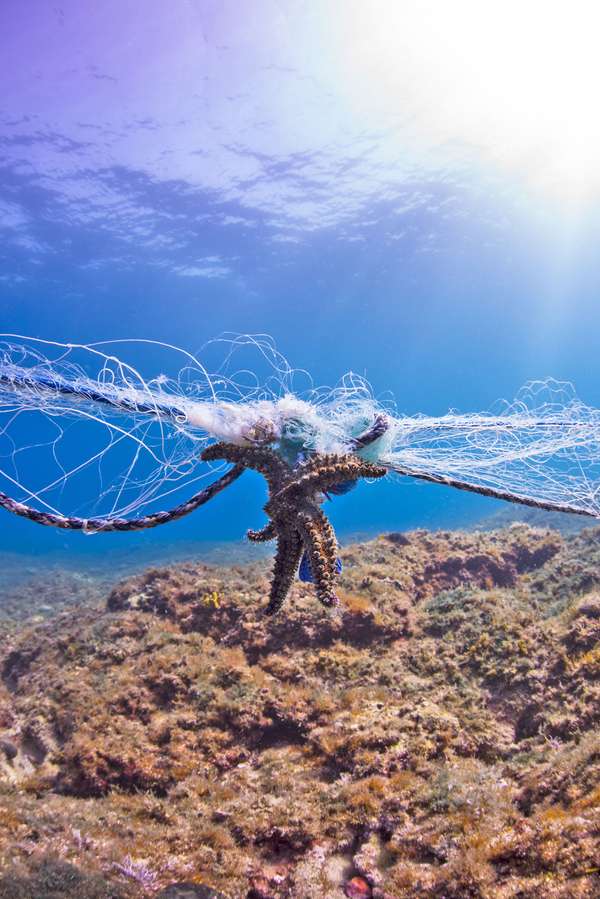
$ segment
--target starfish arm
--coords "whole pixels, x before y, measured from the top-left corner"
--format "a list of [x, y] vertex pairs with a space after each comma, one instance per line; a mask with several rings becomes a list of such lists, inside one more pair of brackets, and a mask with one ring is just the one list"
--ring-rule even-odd
[[312, 573], [318, 598], [323, 605], [330, 606], [337, 606], [339, 602], [334, 590], [335, 574], [335, 554], [331, 554], [328, 550], [328, 539], [324, 534], [320, 522], [311, 516], [303, 515], [300, 519], [300, 524], [302, 539], [308, 554]]
[[380, 478], [388, 474], [387, 469], [382, 466], [367, 462], [357, 457], [348, 456], [344, 457], [332, 456], [323, 456], [321, 460], [321, 464], [303, 472], [290, 483], [285, 485], [276, 495], [276, 500], [281, 500], [289, 494], [306, 493], [324, 491], [344, 481], [357, 480], [361, 478]]
[[277, 535], [275, 526], [272, 521], [259, 530], [248, 530], [247, 535], [248, 539], [253, 542], [266, 542], [274, 539]]
[[297, 469], [297, 473], [301, 475], [307, 473], [315, 473], [320, 471], [324, 468], [341, 467], [349, 466], [348, 470], [354, 470], [358, 471], [357, 477], [371, 476], [361, 473], [365, 466], [367, 471], [374, 467], [378, 469], [384, 467], [368, 461], [355, 454], [349, 453], [340, 454], [336, 453], [321, 454], [316, 453], [304, 461]]
[[274, 566], [272, 583], [269, 602], [265, 612], [270, 615], [276, 613], [283, 604], [295, 577], [302, 552], [302, 540], [297, 530], [287, 529], [284, 533], [279, 532], [277, 549]]
[[346, 455], [332, 453], [328, 454], [317, 453], [308, 457], [296, 467], [296, 475], [302, 477], [307, 474], [312, 474], [321, 470], [324, 465], [336, 465], [343, 461], [356, 458], [353, 454], [352, 456], [345, 454]]
[[335, 578], [336, 574], [336, 564], [338, 552], [338, 544], [334, 529], [329, 520], [322, 510], [318, 509], [314, 514], [314, 518], [318, 525], [321, 536], [323, 550], [326, 554]]
[[224, 460], [236, 464], [241, 464], [259, 472], [264, 476], [271, 490], [276, 490], [290, 473], [290, 468], [280, 456], [273, 450], [267, 447], [249, 446], [239, 446], [235, 444], [224, 442], [218, 442], [207, 447], [201, 454], [201, 460], [206, 461]]
[[[340, 604], [335, 592], [338, 545], [333, 528], [319, 506], [321, 493], [345, 482], [353, 482], [361, 478], [381, 478], [388, 472], [386, 468], [364, 460], [357, 455], [317, 454], [295, 468], [290, 467], [274, 449], [263, 446], [241, 446], [226, 442], [218, 442], [205, 449], [201, 456], [204, 461], [225, 460], [238, 466], [252, 468], [263, 474], [269, 486], [269, 499], [264, 508], [270, 520], [261, 530], [248, 530], [248, 538], [254, 542], [262, 542], [277, 538], [277, 546], [269, 602], [265, 610], [267, 614], [273, 614], [281, 608], [297, 573], [303, 551], [307, 555], [318, 598], [323, 605], [334, 606]], [[373, 433], [380, 433], [374, 426]]]

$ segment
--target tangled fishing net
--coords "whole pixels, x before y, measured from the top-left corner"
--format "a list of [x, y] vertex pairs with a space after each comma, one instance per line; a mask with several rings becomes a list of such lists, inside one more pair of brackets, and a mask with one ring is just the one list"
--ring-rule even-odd
[[[292, 369], [266, 336], [243, 336], [211, 341], [198, 357], [166, 344], [149, 341], [120, 341], [82, 346], [0, 334], [0, 489], [19, 501], [56, 514], [124, 516], [164, 504], [165, 498], [189, 489], [215, 471], [198, 459], [203, 448], [215, 439], [241, 444], [270, 443], [291, 463], [315, 453], [357, 452], [397, 473], [520, 502], [600, 517], [600, 411], [580, 403], [569, 385], [549, 380], [526, 385], [516, 400], [485, 413], [401, 416], [391, 403], [380, 403], [365, 380], [350, 372], [333, 388], [314, 388], [306, 371]], [[357, 451], [353, 440], [383, 414], [388, 427], [380, 437]]]

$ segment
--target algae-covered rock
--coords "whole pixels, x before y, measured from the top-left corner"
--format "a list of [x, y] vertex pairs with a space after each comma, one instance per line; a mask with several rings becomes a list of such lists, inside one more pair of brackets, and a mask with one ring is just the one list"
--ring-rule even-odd
[[122, 899], [126, 895], [116, 884], [106, 882], [101, 876], [85, 873], [73, 866], [58, 859], [43, 858], [30, 866], [30, 871], [25, 874], [10, 872], [0, 876], [0, 898], [5, 899], [63, 899], [63, 897], [77, 897], [77, 899]]
[[107, 895], [224, 896], [228, 899], [341, 899], [349, 895], [392, 897], [593, 897], [600, 892], [600, 531], [584, 531], [572, 537], [516, 525], [493, 533], [422, 532], [389, 535], [344, 549], [340, 613], [333, 615], [317, 603], [311, 585], [296, 583], [284, 611], [270, 620], [261, 615], [269, 585], [266, 562], [226, 568], [191, 563], [150, 570], [117, 584], [100, 607], [92, 603], [10, 631], [0, 653], [0, 865], [13, 892], [40, 882], [42, 859], [61, 859], [64, 877], [81, 877], [81, 896]]
[[224, 895], [208, 887], [190, 882], [172, 883], [156, 895], [156, 899], [227, 899]]

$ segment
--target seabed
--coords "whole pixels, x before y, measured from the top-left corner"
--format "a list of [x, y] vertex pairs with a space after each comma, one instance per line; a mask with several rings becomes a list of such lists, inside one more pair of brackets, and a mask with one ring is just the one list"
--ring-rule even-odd
[[269, 619], [262, 612], [268, 595], [271, 561], [223, 565], [191, 561], [150, 568], [115, 582], [53, 569], [31, 574], [28, 582], [4, 590], [0, 631], [0, 898], [225, 897], [229, 899], [458, 897], [592, 897], [600, 895], [600, 528], [565, 535], [554, 530], [515, 524], [495, 531], [420, 531], [388, 534], [343, 548], [338, 615], [318, 604], [312, 585], [296, 582], [282, 610]]

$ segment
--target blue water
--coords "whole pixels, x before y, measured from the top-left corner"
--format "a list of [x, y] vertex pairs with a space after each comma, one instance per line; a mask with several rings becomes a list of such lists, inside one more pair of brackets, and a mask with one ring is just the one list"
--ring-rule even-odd
[[[585, 403], [600, 406], [598, 205], [593, 195], [574, 201], [566, 171], [558, 190], [541, 188], [528, 177], [546, 166], [552, 147], [542, 141], [525, 168], [494, 158], [482, 123], [480, 143], [449, 121], [432, 130], [421, 109], [420, 73], [392, 84], [347, 50], [340, 34], [358, 8], [355, 3], [191, 2], [184, 0], [92, 4], [6, 1], [0, 7], [0, 323], [2, 331], [81, 343], [111, 338], [150, 337], [194, 351], [223, 332], [270, 334], [290, 363], [308, 370], [316, 383], [332, 384], [348, 369], [366, 375], [377, 394], [393, 393], [401, 413], [487, 410], [498, 398], [512, 398], [526, 380], [550, 376], [572, 381]], [[194, 541], [232, 541], [232, 552], [247, 528], [261, 526], [264, 489], [259, 477], [250, 474], [192, 518], [147, 534], [86, 537], [47, 530], [1, 513], [2, 548], [25, 553], [105, 554]], [[393, 529], [454, 526], [490, 514], [498, 505], [438, 487], [405, 483], [367, 484], [328, 505], [340, 536]], [[157, 374], [151, 349], [137, 364], [148, 377]]]

